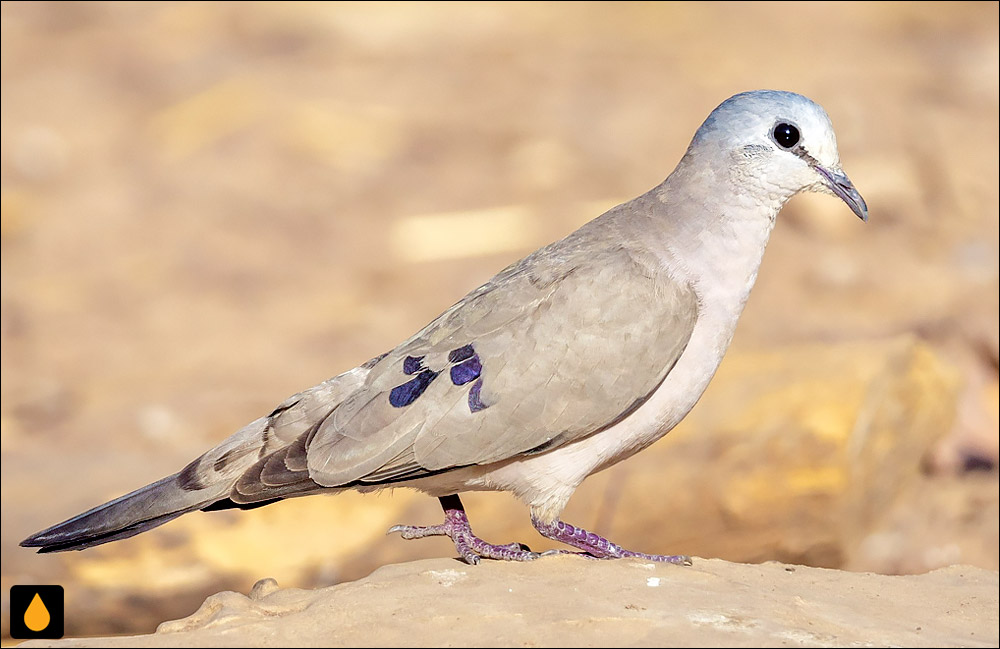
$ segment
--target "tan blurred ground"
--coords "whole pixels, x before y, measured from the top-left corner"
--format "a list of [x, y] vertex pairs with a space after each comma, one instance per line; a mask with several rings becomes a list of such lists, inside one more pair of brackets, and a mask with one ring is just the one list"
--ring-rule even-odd
[[[766, 87], [799, 91], [823, 103], [837, 127], [843, 163], [872, 209], [865, 227], [832, 197], [796, 197], [783, 212], [721, 378], [736, 377], [709, 391], [684, 435], [713, 434], [739, 380], [753, 382], [754, 359], [775, 357], [771, 376], [805, 376], [828, 405], [839, 401], [800, 359], [840, 358], [835, 383], [852, 395], [824, 419], [805, 404], [780, 425], [820, 431], [831, 421], [851, 427], [883, 366], [892, 368], [901, 341], [922, 341], [934, 360], [905, 363], [898, 409], [943, 436], [928, 448], [916, 448], [927, 469], [891, 506], [868, 513], [858, 552], [812, 552], [785, 546], [791, 524], [816, 525], [806, 509], [783, 527], [754, 528], [755, 546], [718, 543], [728, 530], [700, 524], [688, 495], [666, 496], [627, 479], [643, 456], [594, 478], [570, 505], [580, 523], [621, 530], [616, 540], [638, 548], [749, 560], [777, 558], [883, 572], [920, 572], [959, 561], [997, 569], [998, 125], [998, 4], [482, 4], [472, 5], [3, 3], [2, 38], [2, 529], [3, 633], [7, 633], [8, 587], [16, 583], [62, 583], [67, 590], [67, 635], [149, 631], [162, 619], [187, 614], [219, 587], [246, 589], [259, 577], [275, 576], [283, 586], [328, 585], [390, 561], [451, 553], [446, 542], [407, 543], [379, 538], [393, 522], [434, 522], [437, 503], [408, 493], [304, 499], [251, 512], [191, 515], [145, 536], [81, 553], [39, 557], [16, 546], [27, 534], [180, 468], [202, 450], [288, 396], [393, 346], [507, 263], [659, 182], [674, 166], [704, 115], [735, 91]], [[496, 494], [470, 499], [470, 516], [487, 530], [513, 530], [534, 546], [525, 512]], [[775, 381], [775, 390], [739, 407], [750, 439], [800, 395]], [[683, 528], [668, 549], [658, 528], [629, 524], [630, 514], [670, 520], [679, 511]], [[670, 457], [670, 437], [645, 453]], [[524, 520], [480, 520], [501, 509]], [[692, 494], [706, 477], [688, 468]], [[727, 508], [718, 519], [737, 529], [739, 520]], [[850, 382], [852, 352], [865, 368]]]

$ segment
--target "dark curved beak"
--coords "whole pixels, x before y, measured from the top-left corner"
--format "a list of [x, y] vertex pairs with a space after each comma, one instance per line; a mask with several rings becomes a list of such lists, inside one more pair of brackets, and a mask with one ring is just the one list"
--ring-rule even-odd
[[868, 209], [866, 203], [849, 178], [841, 171], [832, 172], [819, 165], [814, 165], [814, 169], [821, 175], [825, 184], [832, 192], [843, 200], [862, 221], [868, 222]]

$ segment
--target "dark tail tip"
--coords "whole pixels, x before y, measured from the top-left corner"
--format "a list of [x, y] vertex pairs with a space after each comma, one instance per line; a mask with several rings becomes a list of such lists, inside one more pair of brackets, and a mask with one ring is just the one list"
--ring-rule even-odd
[[20, 542], [20, 547], [39, 547], [38, 554], [74, 550], [80, 550], [113, 541], [128, 538], [163, 524], [181, 515], [185, 511], [179, 511], [160, 516], [144, 521], [140, 521], [116, 530], [100, 533], [75, 532], [71, 530], [59, 529], [63, 526], [57, 526], [31, 536]]
[[207, 494], [186, 490], [179, 486], [175, 474], [32, 535], [20, 542], [21, 547], [38, 547], [40, 553], [78, 550], [113, 541], [130, 537], [163, 524], [185, 513], [202, 507], [216, 499]]

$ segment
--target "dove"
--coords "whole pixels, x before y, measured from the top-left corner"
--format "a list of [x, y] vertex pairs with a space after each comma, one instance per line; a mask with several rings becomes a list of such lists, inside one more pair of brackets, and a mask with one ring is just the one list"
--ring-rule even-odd
[[533, 525], [541, 535], [574, 548], [562, 550], [596, 558], [634, 558], [690, 565], [688, 556], [638, 553], [559, 519], [566, 503], [585, 478], [635, 454], [667, 434], [696, 404], [722, 361], [751, 290], [779, 210], [799, 192], [823, 192], [840, 198], [863, 221], [869, 220], [866, 203], [842, 169], [833, 126], [823, 107], [800, 94], [763, 90], [737, 94], [717, 106], [698, 129], [676, 168], [662, 183], [505, 268], [394, 349], [293, 396], [168, 477], [30, 536], [20, 544], [47, 552], [77, 550], [136, 535], [189, 512], [252, 508], [288, 498], [353, 489], [365, 492], [388, 487], [410, 487], [440, 499], [445, 521], [429, 526], [398, 525], [389, 530], [407, 539], [448, 535], [462, 559], [474, 565], [482, 558], [524, 561], [542, 556], [519, 543], [493, 545], [475, 535], [458, 494], [470, 491], [508, 491], [527, 505]]

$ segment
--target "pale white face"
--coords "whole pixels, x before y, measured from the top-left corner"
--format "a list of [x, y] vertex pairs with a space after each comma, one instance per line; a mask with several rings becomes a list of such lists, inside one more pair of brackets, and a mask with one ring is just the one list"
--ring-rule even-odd
[[862, 220], [867, 220], [867, 206], [841, 168], [835, 133], [829, 118], [821, 106], [801, 95], [788, 92], [763, 90], [738, 94], [725, 101], [713, 111], [696, 133], [687, 155], [716, 163], [719, 173], [729, 174], [738, 186], [764, 200], [782, 203], [795, 194], [804, 191], [816, 191], [839, 196]]

